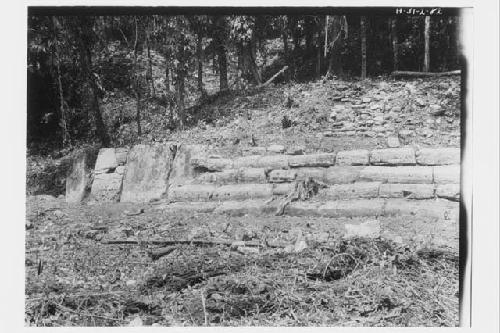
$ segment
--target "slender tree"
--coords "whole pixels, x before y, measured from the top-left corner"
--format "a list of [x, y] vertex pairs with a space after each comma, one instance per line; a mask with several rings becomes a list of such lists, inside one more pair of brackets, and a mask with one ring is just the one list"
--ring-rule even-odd
[[361, 16], [360, 23], [361, 44], [361, 78], [365, 80], [367, 72], [366, 69], [367, 65], [366, 52], [366, 18], [365, 16]]
[[214, 19], [214, 39], [217, 56], [219, 70], [220, 84], [220, 91], [228, 90], [227, 61], [227, 49], [226, 42], [227, 38], [226, 34], [227, 34], [226, 20], [224, 16], [216, 16]]
[[393, 69], [394, 71], [398, 70], [399, 66], [398, 41], [397, 18], [392, 18], [391, 21], [391, 40], [393, 56]]
[[428, 72], [430, 68], [430, 22], [430, 16], [426, 16], [425, 18], [424, 37], [425, 41], [424, 59], [423, 72]]

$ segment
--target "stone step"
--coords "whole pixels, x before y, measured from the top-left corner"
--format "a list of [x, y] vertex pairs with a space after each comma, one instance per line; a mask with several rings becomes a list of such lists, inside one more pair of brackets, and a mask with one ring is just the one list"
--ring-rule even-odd
[[[398, 184], [384, 183], [377, 181], [370, 182], [360, 182], [345, 184], [336, 184], [319, 190], [317, 196], [318, 200], [346, 200], [364, 198], [390, 198], [423, 199], [444, 198], [449, 200], [458, 201], [460, 194], [460, 188], [458, 184], [422, 184], [418, 183], [404, 184]], [[218, 186], [213, 184], [190, 184], [170, 187], [168, 193], [168, 199], [172, 201], [179, 201], [183, 202], [196, 201], [233, 201], [253, 199], [269, 199], [275, 196], [285, 196], [293, 191], [294, 184], [290, 183], [279, 183], [271, 184], [238, 184], [222, 185]]]
[[[284, 215], [291, 216], [306, 216], [337, 218], [343, 217], [382, 216], [418, 216], [433, 219], [458, 221], [460, 204], [443, 199], [423, 200], [413, 200], [393, 198], [389, 199], [375, 198], [377, 199], [365, 199], [312, 201], [298, 201], [288, 204], [284, 210]], [[177, 202], [158, 205], [157, 209], [161, 209], [169, 212], [182, 211], [201, 213], [228, 214], [232, 216], [255, 215], [275, 215], [281, 200], [272, 200], [254, 199], [242, 201], [206, 202]]]

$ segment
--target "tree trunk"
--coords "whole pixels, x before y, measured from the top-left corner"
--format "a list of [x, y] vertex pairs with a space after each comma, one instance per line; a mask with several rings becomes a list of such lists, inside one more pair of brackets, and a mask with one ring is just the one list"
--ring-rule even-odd
[[392, 40], [393, 62], [393, 71], [397, 71], [399, 67], [399, 63], [398, 44], [398, 34], [397, 27], [396, 23], [398, 19], [395, 18], [391, 19], [391, 34]]
[[425, 41], [424, 60], [423, 70], [424, 72], [428, 72], [430, 68], [430, 55], [429, 57], [430, 51], [430, 44], [429, 46], [430, 40], [430, 16], [426, 16], [425, 19], [424, 37]]
[[318, 33], [318, 43], [316, 53], [316, 76], [318, 79], [321, 75], [321, 63], [322, 51], [321, 38], [321, 34], [319, 30]]
[[60, 105], [60, 126], [62, 130], [63, 148], [67, 145], [69, 141], [69, 133], [67, 127], [66, 113], [64, 107], [64, 95], [61, 77], [60, 62], [60, 54], [58, 41], [57, 36], [57, 21], [55, 17], [53, 17], [52, 20], [54, 31], [54, 36], [55, 56], [56, 60], [57, 80], [58, 89]]
[[203, 36], [200, 30], [197, 35], [197, 44], [196, 48], [197, 60], [197, 79], [198, 89], [200, 93], [203, 97], [204, 93], [203, 84], [203, 59], [202, 40]]
[[83, 71], [87, 81], [89, 83], [92, 95], [92, 112], [94, 117], [97, 135], [104, 146], [109, 146], [110, 140], [106, 127], [102, 118], [99, 102], [99, 88], [95, 80], [95, 78], [92, 72], [92, 64], [91, 47], [88, 42], [93, 39], [91, 38], [92, 32], [92, 22], [86, 17], [81, 20], [82, 30], [82, 34], [80, 42], [80, 46], [81, 58], [83, 67]]
[[147, 27], [146, 30], [146, 43], [147, 47], [148, 65], [148, 69], [147, 76], [149, 83], [150, 81], [151, 89], [151, 94], [154, 98], [156, 94], [155, 90], [153, 74], [152, 65], [152, 61], [150, 51], [150, 36], [149, 27]]
[[137, 17], [134, 18], [135, 24], [135, 28], [134, 53], [134, 79], [133, 83], [136, 100], [136, 114], [137, 132], [138, 136], [142, 136], [141, 125], [141, 100], [140, 82], [137, 65], [138, 41], [138, 24]]
[[361, 16], [360, 23], [361, 43], [361, 62], [362, 60], [361, 69], [361, 78], [364, 79], [366, 78], [366, 64], [367, 66], [366, 59], [366, 18], [365, 16]]
[[228, 90], [227, 65], [226, 43], [225, 30], [225, 24], [224, 17], [218, 16], [215, 21], [216, 23], [215, 35], [214, 38], [219, 70], [220, 84], [220, 91]]
[[177, 106], [180, 125], [180, 128], [183, 129], [185, 125], [184, 102], [185, 77], [185, 73], [184, 64], [185, 66], [184, 44], [185, 42], [183, 36], [181, 41], [178, 45], [177, 53], [177, 58], [179, 62], [177, 66], [176, 77], [176, 88]]

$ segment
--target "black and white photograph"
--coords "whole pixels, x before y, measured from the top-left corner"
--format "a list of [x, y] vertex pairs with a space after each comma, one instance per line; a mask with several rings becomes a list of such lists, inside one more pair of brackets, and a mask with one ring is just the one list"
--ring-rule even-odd
[[339, 7], [333, 3], [315, 7], [183, 7], [180, 1], [175, 7], [26, 6], [26, 66], [26, 87], [25, 134], [25, 202], [23, 295], [25, 327], [457, 327], [470, 325], [472, 184], [467, 161], [471, 161], [472, 121], [472, 74], [472, 7]]

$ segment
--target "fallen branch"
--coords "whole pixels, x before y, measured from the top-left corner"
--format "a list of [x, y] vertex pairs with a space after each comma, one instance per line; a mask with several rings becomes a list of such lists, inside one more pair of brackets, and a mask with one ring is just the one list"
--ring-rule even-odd
[[288, 69], [288, 66], [284, 66], [282, 69], [275, 74], [268, 80], [264, 83], [258, 86], [257, 88], [262, 88], [267, 86], [271, 83], [281, 74], [286, 70]]
[[[255, 241], [242, 241], [219, 239], [192, 240], [180, 239], [151, 240], [146, 240], [142, 241], [136, 240], [124, 240], [116, 239], [114, 240], [108, 240], [102, 241], [102, 244], [115, 245], [136, 245], [141, 244], [160, 245], [164, 246], [173, 245], [185, 244], [198, 245], [208, 245], [213, 246], [217, 245], [234, 246], [241, 246], [254, 247], [265, 246], [273, 248], [283, 248], [288, 245], [280, 242], [268, 241], [263, 242]], [[165, 251], [169, 251], [166, 248]]]
[[391, 73], [392, 78], [393, 77], [438, 77], [449, 76], [460, 75], [462, 71], [458, 70], [454, 70], [456, 71], [440, 72], [425, 72], [403, 71], [395, 71]]

